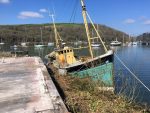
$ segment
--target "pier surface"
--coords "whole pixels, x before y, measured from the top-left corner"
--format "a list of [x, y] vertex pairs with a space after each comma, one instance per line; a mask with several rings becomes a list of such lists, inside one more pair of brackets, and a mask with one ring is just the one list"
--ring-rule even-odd
[[68, 112], [51, 78], [48, 73], [46, 68], [43, 63], [39, 57], [21, 57], [19, 58], [10, 58], [0, 59], [0, 113], [66, 113]]

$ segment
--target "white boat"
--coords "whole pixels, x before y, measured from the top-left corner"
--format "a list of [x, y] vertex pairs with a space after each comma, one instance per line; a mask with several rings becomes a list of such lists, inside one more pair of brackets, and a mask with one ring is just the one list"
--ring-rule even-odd
[[0, 45], [4, 45], [6, 43], [1, 42]]
[[128, 42], [127, 45], [130, 46], [133, 44], [130, 42]]
[[27, 47], [26, 42], [22, 42], [21, 45], [23, 47]]
[[41, 36], [41, 40], [40, 44], [35, 44], [34, 47], [39, 48], [46, 46], [43, 44], [42, 33], [42, 28], [40, 26]]
[[26, 44], [27, 40], [27, 36], [26, 27], [25, 25], [25, 36], [21, 43], [22, 48], [23, 47], [27, 47], [27, 42]]
[[18, 46], [16, 45], [12, 45], [14, 46], [10, 46], [11, 49], [16, 50], [18, 49]]
[[78, 42], [74, 42], [74, 45], [79, 45], [79, 43]]
[[84, 42], [80, 41], [77, 41], [79, 40], [77, 38], [75, 42], [73, 42], [75, 46], [76, 45], [80, 45]]
[[129, 33], [129, 37], [127, 45], [130, 46], [132, 45], [131, 38], [130, 34]]
[[93, 47], [100, 47], [100, 44], [98, 43], [94, 43], [90, 45]]
[[[80, 45], [84, 42], [80, 41], [76, 41], [75, 43], [74, 41], [74, 45]], [[76, 38], [76, 40], [77, 40], [77, 39]]]
[[[96, 48], [100, 47], [100, 43], [98, 43], [98, 38], [96, 38], [96, 42], [94, 38], [91, 44], [91, 47], [95, 48], [96, 46]], [[94, 37], [93, 28], [92, 30], [92, 37]], [[98, 30], [98, 23], [97, 25], [97, 32]]]
[[66, 43], [64, 42], [62, 42], [62, 45], [66, 45]]
[[136, 42], [132, 42], [132, 45], [137, 46], [138, 43]]
[[112, 46], [121, 46], [122, 43], [117, 40], [117, 39], [116, 37], [116, 41], [113, 41], [109, 44]]
[[4, 45], [6, 43], [2, 42], [2, 37], [1, 40], [0, 45]]
[[46, 46], [42, 44], [38, 44], [33, 46], [36, 48], [40, 48]]
[[54, 46], [54, 42], [50, 42], [49, 41], [48, 46]]

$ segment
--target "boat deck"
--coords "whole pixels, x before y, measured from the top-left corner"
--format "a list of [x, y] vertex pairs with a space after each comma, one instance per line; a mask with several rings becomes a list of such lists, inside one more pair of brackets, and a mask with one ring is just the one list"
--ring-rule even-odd
[[56, 88], [48, 73], [46, 68], [39, 57], [21, 57], [19, 58], [12, 58], [0, 59], [0, 113], [57, 113], [66, 113], [68, 112]]

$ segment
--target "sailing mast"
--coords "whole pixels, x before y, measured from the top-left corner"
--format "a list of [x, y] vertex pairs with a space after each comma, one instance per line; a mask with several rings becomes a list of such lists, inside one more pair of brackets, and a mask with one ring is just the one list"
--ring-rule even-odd
[[81, 0], [82, 9], [82, 13], [84, 21], [86, 31], [87, 39], [88, 37], [89, 50], [91, 57], [91, 58], [95, 57], [93, 55], [91, 44], [91, 39], [90, 41], [91, 37], [90, 36], [88, 24], [86, 16], [86, 7], [84, 3], [84, 0]]
[[43, 42], [42, 35], [43, 35], [42, 31], [42, 27], [40, 27], [41, 35], [41, 43], [43, 46]]

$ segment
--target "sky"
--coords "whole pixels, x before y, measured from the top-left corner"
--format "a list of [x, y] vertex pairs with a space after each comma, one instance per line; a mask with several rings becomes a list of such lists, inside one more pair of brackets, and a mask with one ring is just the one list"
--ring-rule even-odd
[[[0, 25], [4, 25], [25, 24], [34, 24], [49, 23], [53, 22], [49, 16], [49, 12], [54, 15], [56, 23], [68, 23], [72, 22], [77, 23], [83, 23], [83, 20], [81, 10], [80, 0], [0, 0]], [[150, 0], [84, 0], [87, 7], [87, 10], [92, 19], [94, 23], [105, 25], [116, 29], [122, 31], [131, 35], [138, 35], [145, 32], [150, 32]]]

